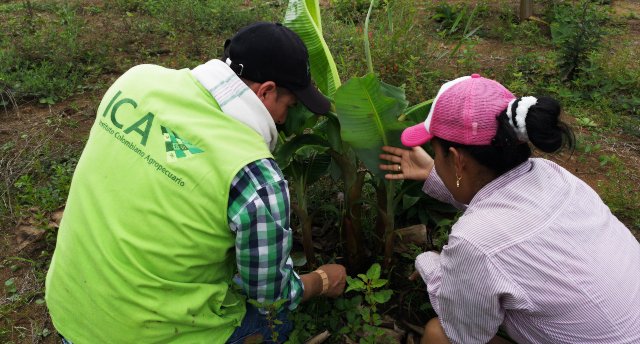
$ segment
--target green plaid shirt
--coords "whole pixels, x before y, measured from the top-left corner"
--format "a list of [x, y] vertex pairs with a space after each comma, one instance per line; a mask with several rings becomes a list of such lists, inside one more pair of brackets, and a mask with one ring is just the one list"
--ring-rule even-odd
[[268, 304], [281, 299], [288, 299], [287, 307], [292, 310], [299, 304], [303, 293], [303, 286], [299, 276], [293, 269], [293, 264], [289, 254], [292, 246], [292, 232], [289, 226], [289, 200], [288, 185], [281, 171], [273, 159], [261, 159], [253, 162], [244, 167], [233, 179], [229, 195], [228, 218], [230, 228], [236, 235], [235, 245], [237, 266], [244, 290], [249, 298]]

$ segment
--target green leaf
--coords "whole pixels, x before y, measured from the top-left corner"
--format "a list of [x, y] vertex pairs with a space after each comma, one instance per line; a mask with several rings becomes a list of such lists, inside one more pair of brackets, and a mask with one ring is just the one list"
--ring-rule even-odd
[[319, 2], [316, 0], [290, 0], [288, 6], [283, 23], [292, 30], [297, 33], [305, 44], [309, 52], [309, 58], [311, 73], [312, 77], [320, 91], [331, 98], [341, 84], [336, 65], [328, 47], [322, 35], [322, 28], [320, 18]]
[[329, 147], [329, 143], [324, 139], [318, 135], [310, 134], [306, 134], [304, 135], [300, 135], [295, 137], [289, 141], [281, 145], [274, 154], [276, 161], [281, 169], [285, 169], [290, 163], [293, 159], [295, 155], [299, 150], [310, 145]]
[[393, 293], [393, 291], [388, 289], [387, 290], [383, 290], [374, 292], [373, 294], [373, 298], [377, 303], [382, 304], [388, 302], [391, 297]]
[[[331, 162], [331, 155], [320, 153], [326, 147], [314, 146], [308, 146], [301, 149], [299, 153], [310, 155], [306, 157], [301, 157], [297, 156], [290, 166], [296, 169], [298, 177], [301, 177], [305, 185], [310, 185], [326, 174]], [[310, 151], [312, 152], [311, 154], [307, 153]]]
[[412, 106], [407, 109], [403, 117], [413, 123], [418, 123], [422, 122], [426, 119], [429, 112], [434, 99], [431, 99]]
[[350, 300], [352, 308], [353, 307], [358, 307], [362, 302], [362, 295], [357, 295]]
[[360, 309], [360, 313], [362, 317], [365, 322], [369, 322], [371, 318], [371, 313], [369, 308], [364, 307]]
[[325, 130], [328, 140], [330, 144], [331, 148], [337, 152], [342, 152], [343, 150], [342, 143], [342, 139], [340, 135], [340, 123], [338, 117], [335, 115], [327, 116], [326, 126], [326, 130]]
[[359, 279], [355, 279], [348, 276], [347, 277], [347, 282], [348, 286], [345, 292], [345, 293], [350, 291], [352, 290], [356, 291], [360, 291], [365, 289], [365, 285], [363, 281]]
[[48, 328], [44, 328], [41, 332], [40, 334], [42, 337], [46, 337], [51, 334], [51, 332]]
[[263, 304], [254, 299], [247, 299], [247, 303], [248, 301], [249, 303], [257, 308], [259, 308], [263, 307]]
[[5, 289], [6, 289], [8, 293], [13, 294], [17, 292], [17, 288], [15, 284], [15, 279], [12, 277], [5, 281], [4, 286], [5, 284]]
[[383, 322], [382, 321], [380, 314], [374, 313], [372, 317], [372, 321], [375, 326], [379, 325]]
[[375, 75], [369, 74], [364, 77], [351, 79], [336, 91], [335, 99], [336, 103], [336, 109], [340, 122], [342, 139], [354, 149], [358, 157], [372, 173], [382, 178], [383, 173], [378, 166], [381, 161], [379, 160], [380, 148], [384, 145], [400, 146], [400, 133], [407, 127], [406, 123], [398, 121], [398, 116], [405, 110], [407, 103], [403, 89], [386, 84], [378, 80]]
[[380, 279], [376, 280], [373, 280], [371, 284], [371, 287], [375, 288], [379, 288], [387, 284], [388, 282], [388, 280], [386, 279]]
[[322, 145], [305, 145], [296, 151], [294, 158], [294, 160], [301, 161], [305, 160], [312, 159], [319, 154], [326, 153], [329, 147]]
[[358, 274], [357, 276], [364, 282], [368, 282], [369, 280], [370, 279], [366, 276], [368, 275], [362, 274]]
[[376, 280], [380, 278], [381, 268], [380, 264], [376, 263], [374, 263], [369, 269], [367, 272], [367, 276], [372, 280]]
[[302, 103], [298, 102], [294, 107], [289, 109], [288, 112], [287, 118], [284, 124], [279, 128], [284, 132], [287, 137], [294, 134], [298, 135], [303, 133], [304, 129], [312, 127], [318, 120], [320, 116], [317, 116], [308, 110]]
[[311, 0], [305, 0], [305, 3], [307, 8], [309, 12], [309, 14], [314, 23], [318, 28], [321, 33], [322, 31], [321, 19], [319, 1]]
[[269, 307], [274, 309], [277, 310], [281, 309], [283, 305], [289, 301], [288, 299], [284, 298], [283, 298], [276, 301], [269, 305]]
[[405, 210], [410, 208], [418, 202], [421, 198], [419, 197], [410, 196], [405, 194], [402, 199], [402, 209]]
[[307, 262], [306, 256], [304, 252], [298, 251], [294, 251], [296, 252], [291, 252], [290, 256], [291, 256], [293, 262], [293, 266], [296, 267], [304, 266]]
[[353, 312], [347, 312], [346, 315], [348, 323], [354, 323], [357, 319], [356, 320], [357, 313]]

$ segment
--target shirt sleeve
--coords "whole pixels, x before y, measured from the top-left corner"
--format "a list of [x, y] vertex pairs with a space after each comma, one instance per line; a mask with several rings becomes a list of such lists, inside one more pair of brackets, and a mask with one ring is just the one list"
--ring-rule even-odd
[[441, 201], [452, 205], [460, 210], [465, 210], [468, 206], [455, 200], [453, 196], [446, 187], [442, 181], [434, 167], [425, 182], [422, 189], [425, 193], [434, 198]]
[[477, 343], [486, 343], [497, 333], [499, 325], [504, 321], [504, 310], [501, 305], [501, 300], [511, 293], [515, 293], [515, 288], [486, 255], [464, 239], [450, 236], [449, 244], [444, 247], [441, 254], [434, 252], [427, 252], [420, 255], [416, 258], [416, 267], [426, 284], [432, 306], [437, 314], [447, 336], [452, 343], [472, 344]]
[[290, 252], [292, 245], [292, 232], [289, 226], [289, 196], [287, 183], [273, 159], [261, 159], [253, 162], [244, 167], [233, 179], [229, 196], [228, 219], [230, 228], [236, 235], [235, 245], [237, 266], [243, 289], [249, 298], [265, 304], [269, 304], [281, 299], [289, 299], [285, 306], [292, 310], [300, 303], [303, 292], [303, 285], [300, 278], [294, 270]]

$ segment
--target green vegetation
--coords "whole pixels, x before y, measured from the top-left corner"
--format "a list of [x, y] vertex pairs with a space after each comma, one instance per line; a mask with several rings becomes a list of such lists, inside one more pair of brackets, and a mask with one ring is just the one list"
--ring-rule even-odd
[[346, 336], [352, 341], [362, 343], [395, 343], [390, 339], [384, 339], [386, 331], [379, 326], [383, 323], [383, 315], [381, 311], [381, 306], [389, 301], [393, 293], [392, 289], [383, 289], [389, 281], [381, 277], [381, 266], [375, 263], [364, 273], [358, 274], [356, 278], [347, 277], [347, 288], [344, 296], [336, 300], [331, 308], [325, 308], [326, 302], [313, 301], [306, 305], [303, 312], [296, 313], [294, 317], [297, 326], [289, 339], [290, 344], [302, 342], [322, 329], [317, 325], [322, 324], [333, 333]]
[[[636, 176], [640, 162], [640, 73], [637, 24], [640, 12], [614, 12], [606, 1], [544, 1], [537, 5], [535, 19], [520, 23], [517, 17], [517, 1], [480, 1], [474, 6], [447, 2], [423, 3], [407, 0], [367, 1], [356, 0], [334, 0], [317, 7], [304, 25], [316, 24], [308, 39], [319, 36], [315, 65], [327, 66], [323, 73], [312, 71], [319, 87], [335, 101], [336, 115], [318, 119], [297, 108], [283, 130], [277, 159], [290, 181], [294, 229], [306, 254], [307, 269], [326, 261], [353, 262], [348, 294], [334, 301], [316, 300], [302, 306], [294, 318], [299, 324], [290, 342], [301, 342], [327, 329], [335, 343], [346, 337], [366, 343], [380, 331], [380, 321], [387, 316], [420, 325], [433, 315], [420, 282], [407, 281], [416, 254], [430, 247], [442, 248], [457, 214], [453, 209], [423, 195], [418, 182], [385, 186], [377, 176], [375, 157], [362, 155], [362, 145], [397, 139], [397, 133], [385, 137], [398, 118], [406, 125], [421, 121], [441, 83], [452, 78], [476, 72], [499, 80], [518, 95], [549, 94], [559, 99], [578, 137], [577, 151], [556, 159], [592, 185], [626, 226], [640, 232], [640, 177]], [[32, 1], [5, 1], [0, 4], [0, 157], [2, 171], [0, 219], [3, 230], [25, 225], [46, 232], [39, 243], [16, 252], [12, 231], [3, 231], [1, 266], [3, 287], [0, 302], [0, 342], [55, 342], [42, 300], [44, 275], [55, 243], [56, 226], [51, 226], [51, 212], [64, 205], [72, 174], [99, 101], [112, 79], [138, 63], [154, 63], [173, 68], [188, 68], [221, 55], [223, 40], [240, 27], [254, 21], [283, 21], [289, 1], [202, 0]], [[374, 94], [376, 101], [372, 108], [386, 128], [379, 136], [352, 135], [363, 124], [346, 109], [359, 97]], [[411, 245], [407, 252], [395, 253], [388, 247], [393, 241], [392, 229], [420, 223], [428, 225], [431, 242]], [[392, 289], [400, 301], [387, 301]]]

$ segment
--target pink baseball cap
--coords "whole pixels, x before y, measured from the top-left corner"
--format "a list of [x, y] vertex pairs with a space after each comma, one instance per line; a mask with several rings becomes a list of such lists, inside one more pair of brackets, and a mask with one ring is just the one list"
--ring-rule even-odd
[[496, 118], [507, 108], [508, 104], [515, 96], [501, 84], [493, 80], [484, 78], [477, 74], [461, 77], [446, 83], [441, 87], [436, 96], [427, 117], [424, 122], [405, 129], [401, 136], [401, 142], [406, 146], [410, 147], [422, 145], [430, 140], [435, 136], [449, 141], [467, 145], [489, 145], [496, 133], [498, 124]]

